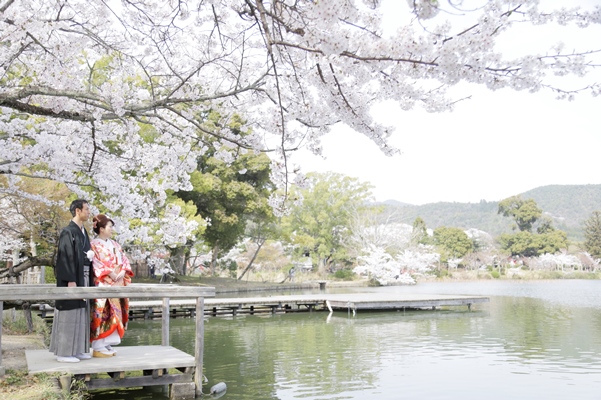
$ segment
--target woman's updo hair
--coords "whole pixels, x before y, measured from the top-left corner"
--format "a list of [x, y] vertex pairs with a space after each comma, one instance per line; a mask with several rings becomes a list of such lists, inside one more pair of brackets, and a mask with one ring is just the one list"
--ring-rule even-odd
[[114, 227], [114, 221], [103, 214], [99, 214], [93, 217], [93, 231], [98, 235], [100, 231], [101, 228], [106, 228], [106, 227], [109, 222], [113, 224]]

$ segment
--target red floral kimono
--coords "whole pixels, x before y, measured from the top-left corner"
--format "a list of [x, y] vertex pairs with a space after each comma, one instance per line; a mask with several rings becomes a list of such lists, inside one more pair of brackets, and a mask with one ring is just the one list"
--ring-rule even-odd
[[[133, 274], [129, 261], [121, 247], [117, 242], [111, 239], [105, 240], [97, 238], [91, 241], [91, 248], [94, 252], [93, 266], [94, 274], [94, 281], [96, 286], [127, 286], [131, 281]], [[115, 298], [111, 299], [95, 299], [91, 305], [91, 333], [90, 338], [91, 342], [109, 337], [116, 330], [120, 338], [122, 338], [127, 327], [129, 307], [129, 299], [125, 298]], [[109, 276], [113, 271], [117, 275], [123, 268], [126, 272], [122, 282], [113, 281]]]

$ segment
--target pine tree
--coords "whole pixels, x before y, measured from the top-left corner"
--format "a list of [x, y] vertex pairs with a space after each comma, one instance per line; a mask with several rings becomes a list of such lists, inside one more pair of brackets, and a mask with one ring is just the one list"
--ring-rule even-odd
[[584, 226], [584, 233], [585, 239], [584, 246], [587, 252], [592, 256], [597, 259], [601, 258], [601, 211], [594, 211], [591, 215], [589, 219], [585, 221]]

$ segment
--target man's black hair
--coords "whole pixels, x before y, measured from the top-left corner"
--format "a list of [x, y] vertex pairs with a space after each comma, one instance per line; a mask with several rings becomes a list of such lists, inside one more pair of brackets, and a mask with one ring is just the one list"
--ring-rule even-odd
[[83, 210], [83, 206], [84, 204], [88, 204], [88, 201], [84, 199], [77, 199], [72, 202], [69, 209], [73, 217], [76, 215], [76, 209], [78, 209]]

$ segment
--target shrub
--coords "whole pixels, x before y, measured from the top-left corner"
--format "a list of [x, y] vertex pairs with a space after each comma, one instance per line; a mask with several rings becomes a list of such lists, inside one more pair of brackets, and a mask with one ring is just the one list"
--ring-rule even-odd
[[50, 284], [55, 284], [56, 282], [55, 272], [53, 267], [49, 266], [45, 266], [45, 283]]
[[346, 269], [339, 269], [341, 270], [337, 270], [334, 274], [334, 278], [342, 280], [349, 281], [354, 280], [355, 274], [352, 270]]

